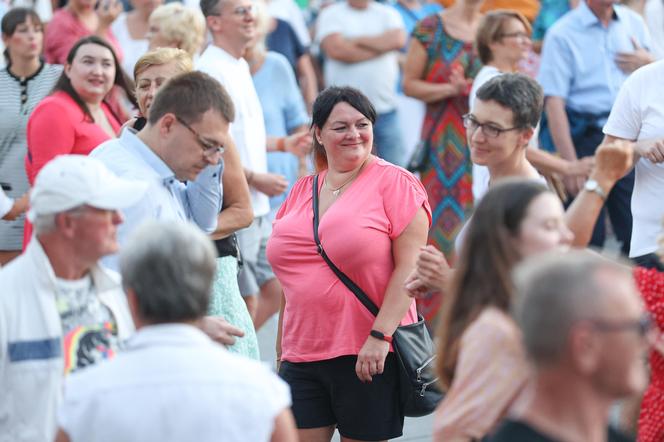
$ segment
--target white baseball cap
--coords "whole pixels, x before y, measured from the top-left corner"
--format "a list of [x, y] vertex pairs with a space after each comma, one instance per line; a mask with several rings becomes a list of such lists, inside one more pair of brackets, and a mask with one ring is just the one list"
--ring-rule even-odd
[[39, 215], [55, 214], [69, 210], [82, 205], [88, 205], [99, 209], [116, 210], [130, 207], [139, 201], [147, 190], [148, 184], [144, 182], [124, 179], [115, 175], [99, 160], [88, 156], [78, 155], [61, 155], [48, 162], [41, 170], [37, 176], [30, 194], [30, 209], [28, 213], [28, 219], [32, 221]]

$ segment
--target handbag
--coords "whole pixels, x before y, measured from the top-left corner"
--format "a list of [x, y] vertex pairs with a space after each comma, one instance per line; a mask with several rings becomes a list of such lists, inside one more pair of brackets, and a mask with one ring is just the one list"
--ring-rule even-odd
[[[443, 397], [443, 393], [438, 389], [438, 379], [432, 369], [436, 358], [431, 338], [423, 318], [418, 314], [418, 322], [404, 326], [400, 326], [394, 331], [392, 344], [398, 361], [399, 387], [401, 405], [404, 416], [413, 417], [425, 416], [433, 412]], [[319, 216], [318, 211], [318, 174], [313, 179], [313, 233], [318, 252], [339, 279], [374, 316], [378, 315], [379, 309], [361, 289], [330, 260], [323, 248], [318, 235]]]
[[428, 136], [420, 140], [417, 144], [406, 165], [406, 169], [412, 173], [421, 172], [426, 168], [428, 158], [428, 154], [430, 146], [431, 138], [435, 130], [438, 119], [441, 117], [445, 107], [441, 105], [441, 110], [437, 112], [435, 117], [432, 121], [432, 126], [428, 134]]

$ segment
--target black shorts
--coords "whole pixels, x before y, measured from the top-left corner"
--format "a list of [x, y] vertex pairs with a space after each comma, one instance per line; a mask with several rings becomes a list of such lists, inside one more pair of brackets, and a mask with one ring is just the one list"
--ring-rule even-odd
[[394, 353], [387, 355], [383, 374], [374, 376], [372, 383], [364, 383], [359, 380], [355, 372], [356, 356], [344, 356], [328, 360], [302, 363], [282, 362], [279, 374], [290, 385], [293, 403], [292, 408], [298, 428], [303, 429], [316, 428], [335, 425], [342, 436], [353, 439], [371, 441], [391, 439], [402, 436], [404, 418], [400, 411], [398, 375]]

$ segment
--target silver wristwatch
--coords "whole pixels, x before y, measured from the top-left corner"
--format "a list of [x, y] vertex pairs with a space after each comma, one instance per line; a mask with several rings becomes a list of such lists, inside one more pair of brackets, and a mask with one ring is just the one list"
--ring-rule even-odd
[[585, 190], [589, 192], [593, 192], [597, 194], [599, 196], [605, 201], [607, 199], [607, 195], [605, 191], [601, 187], [598, 182], [592, 179], [590, 179], [585, 182], [584, 189]]

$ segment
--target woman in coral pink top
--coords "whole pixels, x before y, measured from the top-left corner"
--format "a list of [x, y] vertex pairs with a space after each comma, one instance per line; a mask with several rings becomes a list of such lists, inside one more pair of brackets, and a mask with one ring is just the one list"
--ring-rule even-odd
[[[31, 115], [27, 127], [27, 137], [28, 149], [25, 161], [25, 166], [29, 182], [32, 185], [37, 174], [46, 163], [58, 155], [67, 154], [87, 154], [103, 142], [116, 136], [120, 129], [122, 123], [104, 100], [114, 85], [121, 87], [132, 98], [134, 93], [130, 88], [110, 45], [105, 41], [95, 36], [90, 36], [78, 41], [68, 55], [63, 73], [54, 88], [54, 93], [40, 102]], [[27, 222], [24, 234], [24, 245], [30, 239], [31, 229]]]
[[107, 40], [112, 46], [118, 58], [122, 60], [122, 50], [111, 30], [112, 24], [122, 10], [122, 3], [118, 0], [69, 0], [66, 6], [55, 12], [46, 29], [44, 41], [44, 55], [48, 63], [57, 64], [65, 64], [67, 55], [76, 42], [86, 36], [95, 35]]
[[416, 322], [415, 304], [404, 291], [404, 280], [413, 268], [418, 250], [425, 245], [431, 214], [423, 186], [412, 174], [371, 154], [376, 113], [368, 99], [355, 89], [331, 87], [322, 92], [316, 100], [313, 110], [314, 150], [319, 177], [319, 238], [329, 258], [367, 294], [381, 310], [375, 318], [335, 275], [318, 253], [313, 234], [312, 175], [299, 180], [277, 214], [267, 251], [268, 258], [283, 289], [279, 348], [280, 374], [290, 385], [293, 397], [293, 410], [302, 440], [329, 440], [336, 426], [344, 438], [368, 440], [384, 440], [401, 436], [403, 422], [399, 404], [396, 361], [389, 342], [373, 335], [390, 337], [398, 325]]

